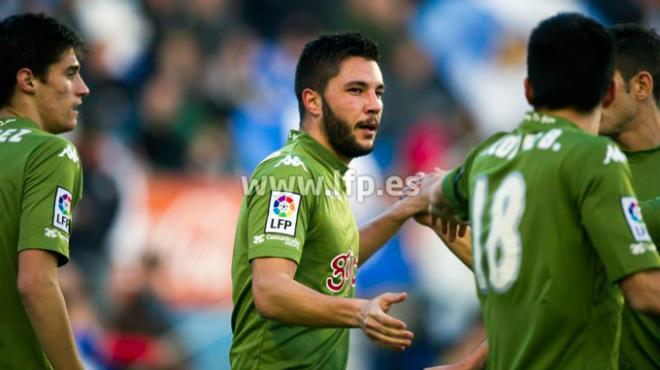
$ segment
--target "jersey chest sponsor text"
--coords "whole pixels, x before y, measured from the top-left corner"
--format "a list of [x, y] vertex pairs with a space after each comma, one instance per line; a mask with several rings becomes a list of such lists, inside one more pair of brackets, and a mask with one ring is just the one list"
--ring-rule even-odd
[[325, 285], [331, 292], [336, 293], [341, 292], [348, 283], [351, 286], [355, 286], [358, 262], [358, 257], [353, 255], [352, 249], [344, 253], [341, 253], [334, 257], [330, 263], [330, 276], [325, 279]]

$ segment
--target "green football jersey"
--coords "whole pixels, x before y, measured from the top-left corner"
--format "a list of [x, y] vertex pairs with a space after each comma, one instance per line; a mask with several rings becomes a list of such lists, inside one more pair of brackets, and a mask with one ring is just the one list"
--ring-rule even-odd
[[52, 368], [43, 352], [23, 306], [17, 288], [18, 252], [27, 249], [39, 249], [53, 252], [58, 258], [60, 266], [68, 261], [69, 250], [68, 245], [72, 219], [71, 214], [72, 208], [82, 195], [82, 171], [76, 148], [66, 139], [44, 132], [32, 121], [22, 118], [0, 119], [0, 208], [2, 215], [0, 225], [0, 303], [0, 317], [4, 318], [0, 331], [0, 369], [42, 370]]
[[337, 157], [304, 132], [291, 131], [289, 139], [283, 148], [269, 156], [259, 164], [250, 180], [251, 185], [243, 199], [235, 238], [232, 267], [233, 305], [232, 322], [233, 340], [230, 353], [231, 368], [243, 370], [263, 369], [267, 370], [288, 369], [346, 369], [349, 335], [347, 328], [322, 328], [294, 326], [262, 318], [256, 310], [252, 290], [251, 260], [262, 257], [277, 257], [289, 259], [297, 263], [296, 281], [323, 294], [344, 297], [353, 297], [359, 252], [359, 232], [348, 201], [343, 175], [348, 168]]
[[[620, 369], [625, 370], [649, 370], [660, 369], [660, 321], [649, 316], [633, 310], [626, 304], [623, 309], [620, 361]], [[633, 187], [640, 201], [643, 205], [642, 210], [645, 221], [649, 227], [650, 234], [657, 245], [660, 241], [658, 226], [660, 222], [660, 207], [654, 207], [654, 204], [660, 204], [657, 200], [660, 195], [660, 147], [651, 150], [636, 152], [626, 152], [633, 179]]]
[[475, 276], [489, 343], [488, 370], [537, 369], [617, 369], [620, 327], [623, 298], [615, 282], [630, 274], [644, 269], [660, 267], [660, 258], [643, 222], [639, 205], [635, 197], [625, 156], [611, 140], [585, 133], [572, 123], [558, 117], [531, 112], [515, 131], [496, 135], [474, 149], [462, 166], [450, 172], [443, 183], [443, 191], [449, 204], [471, 223]]

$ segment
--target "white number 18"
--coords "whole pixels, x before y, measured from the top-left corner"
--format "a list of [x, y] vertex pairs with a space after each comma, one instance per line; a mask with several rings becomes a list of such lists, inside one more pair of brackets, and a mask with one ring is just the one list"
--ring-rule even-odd
[[[518, 172], [513, 172], [506, 177], [494, 193], [488, 216], [489, 222], [489, 228], [485, 243], [482, 247], [482, 232], [484, 216], [484, 209], [487, 202], [488, 192], [488, 181], [486, 177], [481, 177], [476, 180], [472, 205], [472, 221], [473, 243], [474, 269], [480, 290], [485, 291], [490, 287], [496, 292], [501, 293], [506, 292], [512, 285], [518, 276], [522, 255], [522, 244], [519, 229], [519, 225], [525, 209], [525, 195], [526, 187], [522, 174]], [[484, 271], [484, 257], [488, 266], [488, 273], [487, 280]]]

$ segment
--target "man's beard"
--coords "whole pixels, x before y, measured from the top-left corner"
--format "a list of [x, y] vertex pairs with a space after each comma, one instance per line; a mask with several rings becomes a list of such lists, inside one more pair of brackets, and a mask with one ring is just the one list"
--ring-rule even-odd
[[334, 113], [325, 99], [322, 105], [323, 115], [323, 125], [330, 145], [341, 155], [348, 158], [354, 158], [366, 155], [372, 152], [374, 146], [368, 147], [361, 146], [352, 132], [352, 127], [345, 121], [341, 119]]

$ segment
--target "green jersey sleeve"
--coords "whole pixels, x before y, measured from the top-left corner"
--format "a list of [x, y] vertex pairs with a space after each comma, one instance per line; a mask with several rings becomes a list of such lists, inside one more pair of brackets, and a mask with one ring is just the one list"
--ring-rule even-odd
[[301, 259], [311, 215], [315, 200], [313, 193], [308, 187], [313, 181], [313, 176], [301, 160], [299, 166], [285, 165], [277, 165], [283, 162], [278, 160], [276, 165], [263, 171], [257, 171], [251, 180], [263, 184], [262, 190], [250, 194], [248, 202], [248, 260], [263, 257], [277, 257], [291, 259], [298, 264]]
[[610, 281], [614, 282], [628, 275], [646, 269], [660, 267], [660, 260], [642, 217], [641, 209], [633, 191], [631, 174], [625, 156], [616, 145], [602, 138], [586, 146], [585, 152], [573, 157], [576, 159], [573, 173], [579, 179], [578, 204], [583, 224], [599, 255], [604, 264]]
[[74, 146], [64, 138], [56, 137], [51, 137], [33, 150], [26, 164], [24, 180], [24, 190], [22, 196], [18, 251], [29, 249], [41, 249], [54, 252], [58, 258], [58, 264], [62, 265], [69, 261], [69, 240], [72, 222], [72, 209], [82, 196], [82, 170], [78, 154]]
[[660, 197], [656, 197], [656, 198], [642, 202], [641, 206], [642, 212], [643, 217], [646, 224], [651, 237], [654, 242], [656, 246], [660, 244]]
[[454, 210], [455, 214], [459, 219], [467, 221], [469, 218], [469, 174], [475, 159], [483, 150], [506, 134], [507, 133], [498, 133], [474, 148], [468, 155], [464, 163], [451, 171], [443, 178], [442, 187], [443, 198], [448, 205]]

